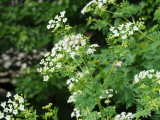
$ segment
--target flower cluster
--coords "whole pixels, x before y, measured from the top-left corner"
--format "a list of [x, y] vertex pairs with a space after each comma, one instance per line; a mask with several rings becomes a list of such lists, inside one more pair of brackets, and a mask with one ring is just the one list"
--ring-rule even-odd
[[117, 114], [115, 118], [115, 120], [133, 120], [135, 118], [134, 114], [133, 114], [130, 112], [126, 114], [126, 112], [122, 112], [121, 114]]
[[105, 90], [105, 93], [104, 91], [100, 97], [100, 99], [106, 98], [110, 98], [113, 97], [113, 89], [107, 89], [109, 90]]
[[62, 11], [61, 13], [60, 11], [60, 16], [56, 15], [54, 19], [55, 20], [51, 20], [47, 23], [49, 23], [49, 25], [47, 25], [47, 29], [56, 29], [60, 27], [62, 25], [67, 22], [67, 18], [64, 17], [66, 12], [67, 11]]
[[80, 111], [76, 108], [73, 109], [75, 110], [71, 113], [71, 117], [75, 117], [74, 116], [77, 118], [78, 118], [82, 115], [80, 115]]
[[10, 96], [12, 96], [10, 92], [8, 92], [6, 97], [7, 97], [10, 99], [6, 102], [2, 102], [1, 105], [2, 109], [3, 107], [3, 112], [0, 112], [0, 119], [4, 119], [3, 118], [7, 120], [10, 120], [13, 115], [17, 115], [20, 111], [24, 111], [25, 110], [24, 107], [24, 98], [21, 96], [20, 96], [17, 94], [12, 97]]
[[96, 3], [96, 4], [100, 10], [104, 5], [109, 4], [111, 4], [115, 2], [115, 0], [93, 0], [89, 2], [81, 11], [82, 14], [85, 14], [87, 12], [87, 8], [93, 4]]
[[76, 102], [75, 101], [75, 96], [82, 93], [82, 92], [83, 91], [79, 90], [75, 92], [69, 97], [69, 98], [67, 102], [68, 103]]
[[117, 28], [113, 27], [110, 28], [110, 30], [113, 34], [109, 37], [109, 39], [117, 37], [121, 37], [123, 39], [128, 39], [126, 38], [134, 34], [134, 32], [139, 30], [139, 29], [135, 24], [135, 23], [130, 22], [128, 23], [119, 25]]
[[97, 44], [92, 44], [88, 49], [86, 52], [88, 54], [92, 54], [97, 50], [95, 48], [100, 46]]
[[[62, 62], [64, 59], [64, 57], [68, 56], [72, 59], [74, 59], [76, 55], [77, 56], [79, 55], [79, 51], [83, 49], [86, 44], [87, 40], [86, 42], [85, 36], [84, 38], [81, 34], [79, 34], [75, 35], [65, 36], [63, 40], [61, 40], [56, 44], [55, 45], [51, 51], [52, 52], [48, 52], [44, 55], [45, 59], [42, 59], [40, 63], [40, 64], [44, 66], [39, 68], [38, 67], [37, 71], [40, 72], [46, 73], [47, 71], [52, 72], [53, 72], [60, 69], [62, 66]], [[46, 81], [48, 81], [49, 77], [50, 76], [46, 75], [43, 80]]]
[[[55, 45], [51, 51], [52, 52], [48, 52], [44, 55], [44, 59], [41, 60], [40, 65], [44, 66], [37, 69], [38, 72], [42, 72], [44, 74], [48, 72], [57, 72], [62, 68], [65, 61], [65, 59], [69, 59], [73, 60], [74, 59], [78, 56], [86, 49], [87, 49], [86, 54], [92, 54], [96, 51], [95, 48], [99, 46], [97, 44], [93, 44], [89, 46], [87, 43], [87, 37], [82, 36], [81, 34], [76, 34], [78, 35], [71, 35], [65, 36], [63, 40], [61, 40], [57, 43]], [[43, 78], [43, 81], [48, 81], [49, 77], [49, 75], [45, 75]]]
[[[137, 83], [141, 80], [139, 79], [145, 79], [146, 77], [150, 79], [152, 79], [153, 75], [154, 71], [155, 73], [154, 69], [149, 70], [145, 71], [145, 70], [140, 72], [140, 73], [135, 75], [134, 78], [134, 82]], [[156, 72], [156, 75], [155, 75], [158, 80], [160, 77], [160, 72]], [[160, 79], [159, 82], [160, 84]]]

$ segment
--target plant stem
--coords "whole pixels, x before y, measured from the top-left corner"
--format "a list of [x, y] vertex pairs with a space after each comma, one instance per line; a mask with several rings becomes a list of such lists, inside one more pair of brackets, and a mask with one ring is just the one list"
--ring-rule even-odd
[[139, 30], [138, 32], [144, 36], [152, 41], [156, 41], [155, 40], [145, 34], [141, 31]]
[[93, 77], [90, 71], [88, 66], [84, 60], [81, 56], [82, 55], [79, 55], [82, 61], [87, 68], [89, 72], [92, 82], [95, 84]]
[[98, 102], [98, 106], [101, 113], [101, 119], [104, 120], [103, 111], [102, 112], [102, 107], [100, 99], [100, 97], [97, 98]]
[[109, 77], [112, 72], [115, 65], [119, 57], [121, 52], [120, 52], [117, 57], [109, 73], [102, 86], [102, 88], [103, 88]]
[[[141, 116], [141, 114], [135, 119], [138, 120]], [[147, 107], [141, 112], [142, 113], [149, 107]]]

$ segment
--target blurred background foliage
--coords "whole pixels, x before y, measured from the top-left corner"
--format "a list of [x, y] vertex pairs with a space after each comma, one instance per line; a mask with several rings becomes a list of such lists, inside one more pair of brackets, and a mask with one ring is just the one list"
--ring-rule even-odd
[[[128, 101], [128, 108], [132, 103], [132, 95], [134, 95], [134, 91], [127, 84], [132, 80], [134, 75], [139, 71], [152, 68], [160, 70], [160, 64], [159, 66], [160, 56], [160, 31], [159, 33], [160, 25], [160, 9], [159, 0], [128, 0], [132, 6], [123, 10], [117, 10], [113, 16], [107, 14], [103, 14], [99, 16], [94, 15], [95, 19], [99, 19], [95, 22], [89, 22], [93, 18], [89, 18], [90, 14], [89, 13], [82, 15], [80, 11], [91, 0], [21, 0], [0, 0], [0, 71], [3, 73], [10, 72], [5, 75], [1, 74], [0, 78], [10, 77], [17, 93], [22, 93], [29, 98], [39, 101], [45, 100], [49, 100], [49, 98], [53, 98], [57, 100], [57, 104], [62, 107], [63, 110], [60, 110], [60, 113], [65, 113], [64, 108], [65, 110], [64, 103], [68, 98], [69, 94], [65, 83], [67, 78], [58, 78], [54, 76], [47, 82], [43, 82], [42, 77], [36, 71], [39, 62], [43, 55], [45, 51], [50, 51], [53, 46], [58, 40], [46, 27], [49, 20], [54, 18], [60, 11], [66, 10], [66, 16], [70, 25], [74, 27], [73, 31], [77, 33], [82, 33], [86, 35], [91, 37], [91, 43], [97, 43], [101, 46], [101, 50], [99, 50], [100, 55], [95, 57], [96, 61], [93, 61], [93, 64], [104, 64], [98, 68], [100, 73], [96, 78], [101, 79], [105, 77], [106, 73], [108, 73], [116, 57], [116, 48], [106, 49], [108, 47], [106, 39], [109, 33], [109, 28], [108, 24], [115, 20], [117, 24], [121, 19], [119, 15], [126, 15], [126, 17], [130, 17], [131, 14], [137, 21], [141, 17], [145, 18], [146, 32], [144, 33], [150, 35], [150, 37], [154, 38], [155, 42], [153, 42], [144, 37], [137, 34], [133, 37], [130, 38], [131, 44], [125, 51], [125, 56], [120, 59], [122, 62], [122, 67], [114, 71], [117, 75], [111, 77], [118, 86], [117, 80], [122, 80], [120, 91], [121, 90], [127, 89], [122, 96], [123, 99], [119, 99], [117, 103], [118, 104], [123, 101]], [[131, 91], [130, 96], [124, 96], [128, 95], [127, 91]], [[121, 0], [116, 1], [121, 3]], [[127, 14], [129, 10], [131, 13]], [[86, 25], [88, 19], [88, 26]], [[11, 63], [7, 61], [12, 61]], [[112, 9], [112, 6], [109, 7]], [[70, 119], [70, 116], [67, 118]], [[71, 106], [67, 106], [67, 108]]]

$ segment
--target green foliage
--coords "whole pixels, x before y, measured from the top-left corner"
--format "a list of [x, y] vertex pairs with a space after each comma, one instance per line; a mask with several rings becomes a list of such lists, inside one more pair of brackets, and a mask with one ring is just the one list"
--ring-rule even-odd
[[[53, 79], [49, 81], [51, 82], [45, 83], [41, 80], [43, 79], [42, 76], [39, 75], [36, 70], [36, 66], [35, 68], [31, 68], [23, 71], [25, 72], [18, 77], [14, 78], [15, 82], [16, 82], [15, 85], [17, 86], [16, 91], [17, 93], [21, 94], [23, 93], [26, 97], [31, 99], [32, 98], [36, 98], [36, 101], [46, 100], [49, 97], [55, 95], [56, 91], [61, 90], [62, 90], [62, 88], [66, 86], [64, 82], [64, 81], [61, 80], [54, 76], [54, 77], [51, 78]], [[51, 92], [48, 91], [53, 91]], [[28, 71], [30, 72], [27, 72]]]
[[[54, 75], [62, 79], [70, 78], [67, 81], [68, 88], [71, 94], [67, 103], [72, 103], [75, 107], [71, 115], [72, 117], [76, 117], [78, 119], [88, 120], [97, 119], [106, 120], [121, 119], [119, 113], [121, 112], [127, 116], [128, 115], [122, 111], [132, 112], [136, 120], [145, 118], [150, 119], [153, 114], [153, 119], [157, 119], [159, 115], [160, 100], [159, 95], [160, 86], [159, 73], [160, 68], [159, 63], [160, 59], [159, 54], [160, 41], [159, 22], [159, 7], [158, 5], [159, 1], [150, 0], [130, 1], [119, 1], [116, 3], [112, 0], [105, 1], [91, 1], [82, 12], [83, 14], [92, 15], [87, 19], [90, 29], [94, 30], [93, 37], [87, 37], [81, 34], [76, 34], [87, 31], [82, 29], [87, 27], [78, 23], [79, 25], [70, 22], [74, 27], [62, 25], [60, 29], [54, 30], [53, 38], [56, 38], [58, 42], [51, 51], [45, 54], [45, 58], [41, 60], [38, 70], [43, 76], [43, 78], [39, 76], [35, 73], [35, 69], [29, 74], [25, 74], [17, 78], [17, 86], [21, 86], [17, 91], [24, 90], [25, 94], [31, 98], [36, 95], [44, 92], [47, 98], [51, 93], [47, 91], [53, 91], [51, 87], [55, 86], [60, 88], [64, 86], [64, 81], [57, 81]], [[16, 27], [12, 34], [16, 35], [21, 30], [20, 41], [16, 43], [19, 47], [22, 46], [22, 41], [27, 41], [29, 37], [36, 33], [31, 30], [28, 32], [31, 27], [24, 31], [20, 28]], [[58, 109], [50, 110], [43, 116], [44, 120], [55, 116], [54, 120], [59, 119], [56, 117]], [[79, 3], [74, 1], [71, 6], [72, 9], [67, 13], [68, 17], [74, 16], [73, 11], [78, 11], [78, 5], [73, 5]], [[101, 43], [103, 39], [106, 40], [99, 49], [94, 49], [99, 46], [93, 43]], [[65, 0], [66, 10], [71, 3], [69, 0]], [[43, 43], [41, 47], [49, 42], [52, 35], [48, 35], [48, 40]], [[44, 21], [36, 22], [38, 23], [34, 25], [38, 25], [49, 20], [46, 16]], [[154, 70], [144, 71], [141, 70], [151, 69], [153, 68], [158, 72], [150, 72]], [[26, 16], [30, 18], [34, 18], [34, 14], [29, 17], [26, 11]], [[32, 47], [27, 50], [34, 48], [34, 45], [30, 44], [26, 45]], [[58, 3], [54, 2], [52, 3], [54, 8]], [[40, 82], [42, 79], [49, 82], [45, 83]], [[36, 2], [33, 2], [33, 5], [36, 9]], [[38, 99], [44, 98], [43, 96], [39, 96]], [[94, 39], [95, 36], [101, 39]], [[38, 88], [41, 84], [43, 84], [41, 88]], [[33, 39], [31, 43], [35, 43]], [[26, 1], [25, 4], [29, 5]], [[154, 12], [154, 18], [152, 17]], [[78, 13], [77, 16], [81, 16]], [[32, 85], [28, 84], [32, 82]], [[97, 52], [93, 54], [96, 50]], [[46, 108], [51, 108], [47, 106]]]

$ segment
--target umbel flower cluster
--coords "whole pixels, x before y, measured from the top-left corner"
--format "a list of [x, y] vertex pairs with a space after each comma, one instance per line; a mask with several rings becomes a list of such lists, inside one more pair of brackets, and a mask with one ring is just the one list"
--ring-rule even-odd
[[117, 114], [115, 118], [115, 120], [133, 120], [135, 118], [134, 114], [130, 113], [132, 112], [127, 113], [125, 112], [120, 113], [122, 114]]
[[56, 15], [54, 19], [55, 20], [51, 20], [47, 23], [49, 23], [49, 25], [47, 25], [47, 29], [56, 29], [63, 25], [63, 24], [67, 22], [67, 18], [64, 17], [66, 12], [67, 11], [62, 11], [61, 13], [60, 11], [60, 16]]
[[139, 30], [136, 24], [135, 26], [135, 23], [129, 22], [128, 23], [119, 25], [118, 27], [111, 27], [110, 30], [112, 33], [110, 37], [108, 38], [110, 39], [118, 37], [121, 37], [121, 39], [128, 39], [126, 38], [134, 34], [134, 32], [135, 32]]
[[135, 83], [139, 83], [141, 79], [142, 80], [146, 78], [151, 79], [151, 80], [155, 78], [156, 82], [156, 83], [160, 84], [160, 72], [156, 71], [156, 74], [154, 69], [150, 69], [152, 70], [148, 70], [144, 71], [146, 70], [140, 72], [140, 73], [135, 75], [134, 77], [134, 81]]
[[[85, 51], [84, 55], [85, 54], [90, 55], [88, 54], [92, 54], [97, 50], [94, 48], [99, 47], [97, 44], [88, 45], [87, 42], [88, 42], [88, 38], [80, 34], [75, 34], [77, 35], [72, 34], [74, 35], [66, 35], [63, 40], [61, 40], [57, 43], [55, 45], [51, 51], [52, 52], [47, 52], [44, 56], [45, 58], [41, 60], [40, 65], [42, 65], [42, 67], [38, 68], [37, 71], [43, 73], [43, 74], [47, 74], [47, 72], [51, 72], [50, 73], [54, 72], [58, 72], [64, 68], [65, 70], [66, 64], [70, 64], [68, 62], [69, 59], [70, 61], [76, 59], [76, 57], [80, 56], [82, 53], [83, 52]], [[43, 81], [48, 81], [49, 77], [49, 75], [45, 75], [43, 79]]]
[[9, 92], [8, 92], [6, 97], [10, 98], [9, 99], [6, 103], [6, 101], [1, 103], [1, 108], [2, 106], [3, 110], [4, 111], [0, 112], [0, 119], [1, 119], [11, 120], [12, 116], [13, 118], [15, 114], [16, 115], [20, 113], [20, 112], [25, 110], [24, 107], [24, 98], [21, 96], [20, 96], [17, 94], [12, 97], [11, 93]]
[[109, 4], [111, 4], [115, 2], [115, 0], [93, 0], [89, 2], [81, 11], [82, 14], [84, 14], [88, 11], [87, 10], [89, 7], [90, 6], [93, 4], [96, 4], [96, 7], [97, 5], [100, 10], [104, 5]]

